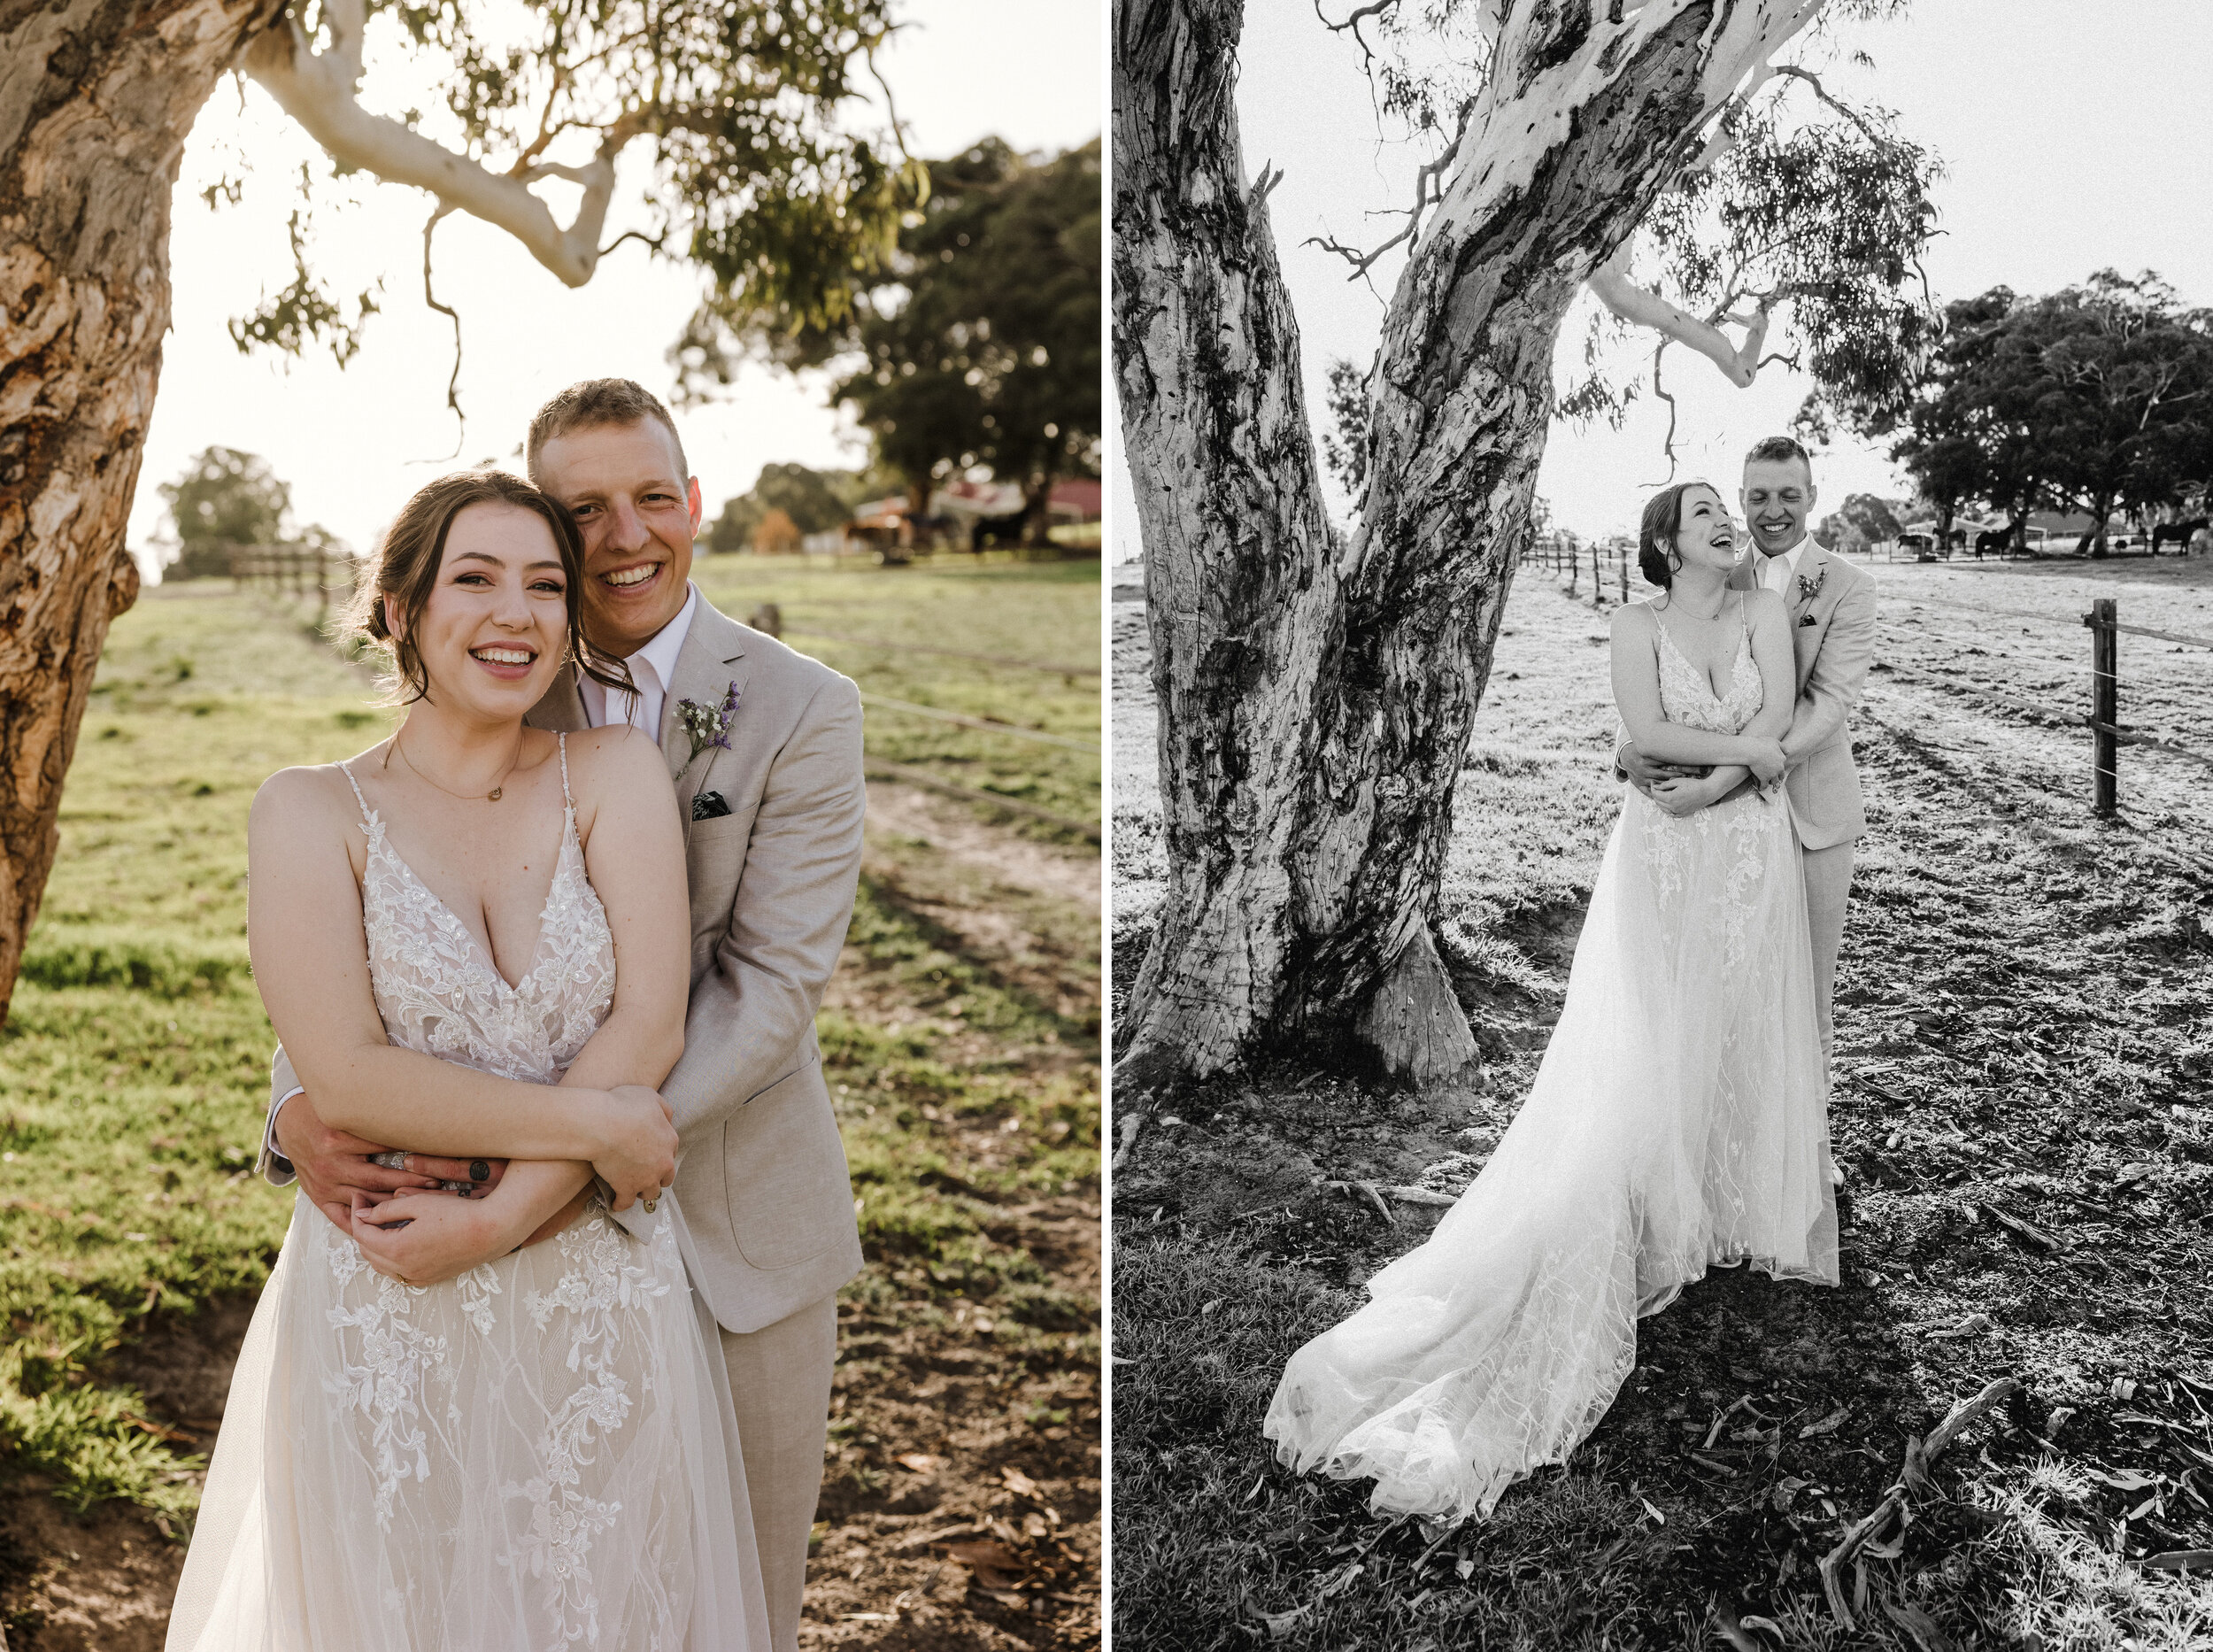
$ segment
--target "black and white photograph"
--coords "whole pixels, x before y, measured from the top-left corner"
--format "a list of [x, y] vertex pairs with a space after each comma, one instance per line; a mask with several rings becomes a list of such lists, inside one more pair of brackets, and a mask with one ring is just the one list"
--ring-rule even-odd
[[2213, 20], [2200, 6], [1923, 0], [1114, 0], [1111, 54], [1107, 595], [1110, 629], [1110, 1635], [1122, 1648], [1734, 1648], [1736, 1652], [2176, 1652], [2213, 1647], [2213, 148], [2204, 139]]
[[43, 0], [0, 13], [0, 1652], [795, 1652], [800, 1648], [1088, 1651], [1102, 1640], [1104, 7], [1087, 0]]

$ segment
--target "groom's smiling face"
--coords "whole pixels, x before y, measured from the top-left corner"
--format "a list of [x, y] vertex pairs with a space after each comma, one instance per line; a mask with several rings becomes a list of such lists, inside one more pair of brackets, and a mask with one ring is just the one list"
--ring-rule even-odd
[[1746, 464], [1740, 500], [1754, 542], [1762, 553], [1771, 556], [1787, 552], [1806, 536], [1808, 520], [1816, 498], [1808, 467], [1796, 458], [1776, 459], [1753, 459]]
[[685, 475], [675, 441], [656, 421], [646, 418], [633, 423], [579, 428], [544, 442], [535, 468], [543, 486], [574, 513], [584, 541], [585, 586], [582, 601], [586, 633], [595, 645], [621, 658], [636, 652], [675, 617], [687, 599], [693, 539], [702, 521], [698, 481]]

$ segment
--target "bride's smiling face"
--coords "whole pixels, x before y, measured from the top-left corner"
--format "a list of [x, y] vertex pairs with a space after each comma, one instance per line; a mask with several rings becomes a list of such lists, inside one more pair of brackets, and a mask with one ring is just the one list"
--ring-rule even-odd
[[[433, 699], [447, 712], [496, 721], [520, 717], [544, 694], [559, 668], [567, 633], [567, 577], [552, 530], [544, 518], [528, 509], [497, 502], [479, 502], [459, 511], [449, 529], [436, 583], [412, 629]], [[395, 598], [387, 598], [387, 623], [397, 634], [402, 620]]]
[[1675, 539], [1676, 551], [1682, 568], [1705, 567], [1726, 572], [1733, 568], [1738, 559], [1738, 532], [1718, 492], [1708, 486], [1699, 483], [1685, 490], [1680, 499], [1680, 520]]

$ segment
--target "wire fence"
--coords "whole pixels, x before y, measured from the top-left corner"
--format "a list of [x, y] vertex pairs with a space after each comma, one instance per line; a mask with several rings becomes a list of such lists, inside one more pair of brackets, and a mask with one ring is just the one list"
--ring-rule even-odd
[[[2041, 722], [2087, 727], [2093, 737], [2092, 799], [2094, 813], [2111, 818], [2119, 809], [2118, 747], [2124, 745], [2164, 753], [2213, 769], [2213, 756], [2132, 727], [2121, 721], [2121, 675], [2117, 638], [2126, 634], [2193, 648], [2213, 650], [2213, 637], [2120, 621], [2116, 599], [2098, 598], [2078, 622], [2092, 631], [2091, 711], [2078, 716], [1990, 688], [1962, 689], [1943, 678], [1885, 660], [1886, 674], [2024, 713]], [[1565, 577], [1563, 594], [1602, 607], [1608, 599], [1625, 604], [1631, 598], [1632, 545], [1623, 536], [1586, 543], [1569, 532], [1533, 535], [1517, 563]], [[2048, 625], [2067, 623], [2049, 613], [1962, 602], [1917, 593], [1912, 600], [1973, 614], [1978, 617], [2001, 616]]]

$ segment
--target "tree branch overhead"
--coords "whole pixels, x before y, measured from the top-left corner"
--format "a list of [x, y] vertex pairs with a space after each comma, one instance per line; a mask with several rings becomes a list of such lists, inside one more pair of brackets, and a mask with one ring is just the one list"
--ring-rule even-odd
[[[615, 180], [613, 158], [638, 130], [619, 124], [606, 131], [594, 161], [582, 167], [538, 165], [520, 174], [499, 174], [390, 119], [364, 110], [356, 96], [361, 67], [359, 3], [350, 5], [356, 27], [351, 33], [336, 29], [332, 49], [318, 54], [295, 19], [256, 36], [245, 50], [241, 67], [335, 159], [389, 181], [425, 189], [451, 209], [467, 212], [509, 232], [549, 271], [571, 288], [587, 283], [597, 267], [600, 237]], [[583, 186], [584, 196], [571, 223], [564, 229], [528, 183], [545, 175], [559, 175]]]

